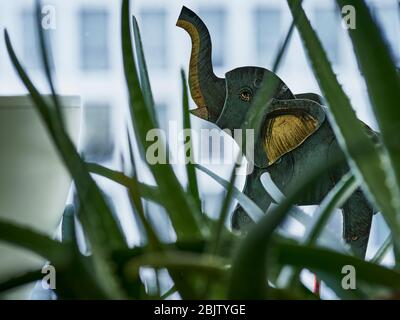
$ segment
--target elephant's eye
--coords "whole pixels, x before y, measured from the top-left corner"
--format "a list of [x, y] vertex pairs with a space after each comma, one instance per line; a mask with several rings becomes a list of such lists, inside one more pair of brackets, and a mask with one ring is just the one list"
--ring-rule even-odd
[[248, 89], [243, 89], [242, 91], [241, 89], [239, 96], [242, 101], [249, 102], [251, 100], [252, 96], [252, 92]]

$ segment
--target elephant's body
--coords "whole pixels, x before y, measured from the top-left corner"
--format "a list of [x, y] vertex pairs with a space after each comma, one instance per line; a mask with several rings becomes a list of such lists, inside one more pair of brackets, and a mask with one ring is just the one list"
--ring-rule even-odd
[[[198, 108], [191, 110], [193, 114], [205, 120], [215, 123], [219, 128], [233, 130], [243, 128], [248, 112], [251, 108], [253, 99], [265, 82], [274, 86], [273, 100], [265, 102], [265, 107], [261, 120], [261, 126], [255, 132], [254, 159], [254, 171], [247, 177], [244, 192], [265, 211], [271, 203], [271, 199], [262, 185], [260, 179], [263, 173], [268, 172], [275, 183], [285, 195], [294, 187], [316, 172], [321, 164], [335, 162], [334, 166], [320, 175], [318, 183], [314, 189], [306, 191], [297, 204], [308, 205], [320, 204], [322, 200], [349, 169], [328, 120], [327, 111], [318, 95], [311, 93], [295, 95], [275, 73], [260, 67], [242, 67], [227, 72], [224, 79], [217, 77], [213, 71], [211, 59], [211, 40], [207, 27], [195, 13], [184, 6], [176, 24], [188, 32], [192, 41], [192, 47], [189, 71], [189, 84], [191, 95]], [[365, 256], [373, 212], [373, 208], [360, 190], [357, 190], [343, 206], [343, 236], [358, 256]], [[232, 227], [240, 229], [246, 228], [250, 221], [248, 215], [239, 206], [232, 216]]]
[[[305, 181], [315, 173], [316, 168], [332, 160], [339, 163], [321, 174], [315, 187], [304, 192], [296, 205], [319, 205], [327, 194], [349, 169], [342, 151], [339, 146], [328, 120], [325, 120], [321, 127], [300, 146], [291, 152], [282, 156], [278, 162], [266, 168], [260, 168], [256, 167], [246, 180], [243, 192], [265, 212], [273, 201], [261, 183], [261, 176], [267, 171], [276, 185], [286, 196], [295, 188], [299, 181]], [[344, 222], [343, 237], [347, 243], [350, 243], [354, 253], [361, 257], [365, 257], [374, 209], [361, 190], [357, 190], [342, 207], [343, 218]], [[253, 221], [239, 205], [234, 212], [231, 220], [232, 228], [239, 230], [245, 230]]]

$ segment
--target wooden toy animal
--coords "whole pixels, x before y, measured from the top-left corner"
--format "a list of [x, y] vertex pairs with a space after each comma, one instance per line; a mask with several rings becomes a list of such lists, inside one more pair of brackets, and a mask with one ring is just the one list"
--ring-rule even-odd
[[[256, 132], [254, 161], [255, 169], [246, 179], [244, 192], [265, 211], [273, 201], [261, 184], [260, 178], [263, 173], [268, 172], [274, 182], [285, 194], [297, 183], [311, 174], [322, 163], [341, 158], [345, 159], [327, 117], [327, 111], [318, 95], [309, 93], [295, 95], [275, 73], [260, 67], [240, 67], [226, 73], [224, 78], [217, 77], [213, 71], [211, 55], [211, 39], [207, 28], [200, 18], [190, 9], [183, 7], [176, 25], [189, 32], [192, 43], [189, 71], [189, 84], [191, 95], [198, 108], [191, 111], [196, 116], [216, 124], [219, 128], [231, 130], [241, 128], [246, 117], [247, 112], [264, 79], [271, 77], [279, 82], [271, 104], [266, 101], [260, 131]], [[343, 219], [343, 238], [351, 247], [354, 253], [361, 257], [365, 256], [369, 237], [374, 207], [366, 198], [361, 189], [357, 189], [342, 207]], [[307, 193], [299, 200], [298, 205], [318, 205], [326, 195], [349, 169], [347, 162], [343, 161], [320, 176], [317, 187]], [[243, 229], [252, 221], [239, 205], [232, 215], [232, 228]], [[366, 126], [372, 136], [376, 134]]]

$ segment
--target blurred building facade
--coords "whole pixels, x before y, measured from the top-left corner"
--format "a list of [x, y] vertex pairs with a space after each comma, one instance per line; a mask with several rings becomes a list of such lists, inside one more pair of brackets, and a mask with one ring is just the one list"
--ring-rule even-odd
[[[132, 0], [132, 9], [137, 18], [141, 32], [157, 109], [157, 115], [162, 128], [167, 128], [169, 120], [181, 122], [181, 88], [179, 69], [183, 66], [187, 72], [191, 46], [188, 34], [175, 26], [181, 7], [185, 5], [199, 14], [209, 28], [213, 44], [213, 62], [216, 75], [223, 77], [225, 72], [240, 66], [255, 65], [271, 68], [274, 57], [291, 23], [291, 14], [284, 0], [203, 0], [199, 1], [143, 0]], [[47, 0], [42, 5], [55, 9], [55, 27], [45, 31], [51, 40], [58, 91], [63, 94], [80, 94], [83, 102], [83, 123], [80, 147], [87, 160], [99, 162], [117, 168], [123, 167], [121, 156], [126, 150], [126, 122], [128, 118], [126, 92], [122, 66], [120, 38], [120, 2], [105, 0]], [[340, 25], [340, 15], [335, 6], [334, 1], [306, 0], [304, 6], [328, 53], [339, 79], [352, 101], [360, 118], [374, 127], [364, 84], [360, 77], [346, 31]], [[2, 27], [7, 27], [20, 58], [41, 90], [48, 91], [41, 71], [33, 15], [33, 0], [15, 0], [1, 2], [0, 19]], [[295, 93], [306, 92], [320, 93], [296, 31], [277, 73]], [[400, 28], [399, 3], [394, 0], [370, 0], [374, 15], [379, 19], [399, 65], [400, 63]], [[99, 183], [104, 187], [117, 211], [123, 213], [128, 238], [132, 244], [139, 242], [134, 221], [128, 211], [129, 205], [122, 189], [99, 179]], [[25, 92], [12, 68], [1, 35], [0, 53], [0, 94], [20, 94]], [[223, 189], [204, 175], [199, 174], [205, 210], [214, 216], [218, 210]], [[163, 213], [149, 202], [148, 206], [159, 229], [170, 230], [168, 222], [162, 218]], [[386, 231], [384, 227], [376, 227], [372, 243], [373, 247], [382, 242]], [[212, 170], [225, 177], [229, 176], [230, 166], [212, 165]], [[192, 123], [195, 129], [210, 128], [206, 122], [193, 118]], [[171, 240], [170, 232], [165, 232], [165, 240]], [[184, 172], [178, 168], [177, 171], [184, 181]], [[232, 139], [226, 138], [224, 144], [233, 144]], [[226, 156], [223, 149], [219, 157]], [[237, 185], [243, 185], [243, 178]], [[147, 179], [144, 173], [142, 179]]]

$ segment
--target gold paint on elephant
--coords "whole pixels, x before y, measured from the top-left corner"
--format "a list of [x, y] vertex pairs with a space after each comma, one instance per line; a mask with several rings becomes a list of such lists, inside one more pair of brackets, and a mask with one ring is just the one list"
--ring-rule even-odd
[[280, 157], [296, 148], [300, 145], [311, 135], [315, 132], [318, 127], [318, 121], [308, 113], [302, 112], [298, 114], [280, 114], [267, 118], [265, 132], [264, 147], [267, 154], [270, 165], [276, 162]]

